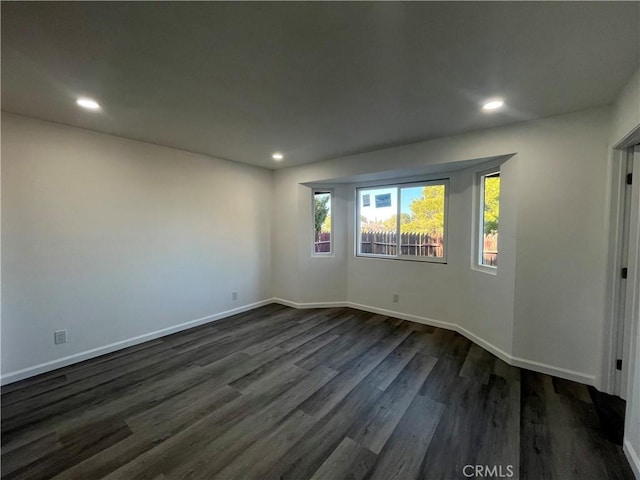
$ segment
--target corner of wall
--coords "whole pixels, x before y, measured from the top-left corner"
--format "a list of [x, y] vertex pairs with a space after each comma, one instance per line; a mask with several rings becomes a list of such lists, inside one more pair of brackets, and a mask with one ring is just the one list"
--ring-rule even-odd
[[611, 139], [611, 145], [615, 148], [629, 140], [630, 135], [640, 127], [640, 67], [634, 73], [618, 95], [613, 105], [610, 139]]

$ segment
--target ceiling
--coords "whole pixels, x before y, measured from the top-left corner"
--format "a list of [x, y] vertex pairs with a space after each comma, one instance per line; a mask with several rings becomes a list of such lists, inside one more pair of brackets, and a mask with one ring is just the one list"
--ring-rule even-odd
[[[270, 168], [286, 167], [611, 103], [640, 62], [640, 2], [357, 2], [349, 3], [273, 2], [2, 2], [2, 110]], [[478, 109], [480, 100], [496, 95], [504, 96], [508, 107], [489, 116]], [[94, 97], [104, 108], [99, 112], [87, 112], [74, 105], [78, 96]], [[277, 150], [286, 157], [278, 164], [270, 157]]]

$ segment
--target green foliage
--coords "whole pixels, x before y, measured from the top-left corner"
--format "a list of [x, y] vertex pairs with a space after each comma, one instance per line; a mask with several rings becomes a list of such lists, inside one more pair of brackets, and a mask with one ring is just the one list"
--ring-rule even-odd
[[[430, 185], [424, 187], [422, 197], [412, 201], [410, 205], [411, 215], [403, 214], [401, 225], [401, 233], [427, 233], [431, 235], [444, 235], [444, 229], [445, 185]], [[407, 215], [408, 219], [403, 216]]]
[[[383, 222], [383, 226], [385, 230], [395, 231], [397, 227], [397, 215], [395, 214]], [[408, 213], [401, 213], [401, 225], [410, 222], [411, 218]]]
[[330, 194], [318, 194], [314, 195], [314, 212], [315, 210], [314, 218], [315, 224], [314, 226], [316, 234], [321, 232], [323, 225], [329, 214], [330, 205], [329, 204], [330, 198]]
[[498, 233], [499, 215], [500, 180], [499, 174], [494, 176], [489, 176], [484, 178], [484, 233], [487, 234]]
[[328, 214], [325, 219], [321, 226], [321, 231], [324, 232], [331, 232], [331, 216], [332, 215]]
[[[428, 185], [423, 188], [422, 196], [412, 201], [409, 206], [411, 213], [401, 213], [401, 233], [425, 233], [435, 236], [444, 234], [445, 185]], [[484, 234], [497, 233], [498, 229], [499, 213], [500, 181], [499, 175], [484, 177]], [[382, 223], [382, 227], [387, 231], [395, 231], [397, 227], [397, 215], [394, 214]], [[366, 223], [367, 219], [361, 216], [361, 223]], [[316, 203], [316, 212], [319, 210]], [[316, 222], [318, 215], [316, 214]]]

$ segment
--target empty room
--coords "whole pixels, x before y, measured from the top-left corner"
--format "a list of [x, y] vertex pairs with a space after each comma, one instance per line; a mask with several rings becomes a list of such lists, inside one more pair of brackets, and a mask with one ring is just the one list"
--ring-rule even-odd
[[19, 2], [1, 3], [1, 479], [444, 480], [470, 479], [640, 480], [640, 64], [640, 2]]

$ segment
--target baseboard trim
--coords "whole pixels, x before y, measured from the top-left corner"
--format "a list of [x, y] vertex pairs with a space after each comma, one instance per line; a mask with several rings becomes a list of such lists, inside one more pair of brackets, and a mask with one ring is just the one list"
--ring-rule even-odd
[[344, 301], [330, 302], [300, 303], [287, 300], [281, 298], [275, 297], [271, 299], [271, 303], [276, 303], [298, 309], [323, 308], [330, 308], [345, 307], [349, 306], [347, 302]]
[[374, 313], [388, 316], [431, 326], [442, 328], [449, 330], [457, 330], [457, 326], [453, 323], [445, 322], [425, 317], [418, 316], [372, 306], [351, 302], [347, 302], [347, 306], [357, 309]]
[[459, 333], [507, 363], [511, 365], [598, 387], [595, 377], [578, 372], [550, 365], [513, 356], [468, 330], [456, 324], [353, 302], [343, 301], [302, 303], [274, 297], [194, 320], [93, 349], [82, 352], [6, 374], [0, 377], [0, 385], [5, 385], [60, 368], [148, 341], [254, 309], [272, 303], [276, 303], [298, 309], [347, 307], [445, 329], [455, 331]]
[[623, 450], [627, 458], [632, 469], [636, 479], [640, 480], [640, 455], [635, 450], [631, 443], [627, 440], [625, 440], [623, 446]]
[[85, 351], [16, 371], [5, 374], [0, 377], [0, 385], [5, 385], [31, 377], [40, 374], [103, 355], [161, 337], [241, 313], [269, 304], [274, 303], [274, 299], [270, 298], [218, 313], [134, 337]]
[[483, 339], [472, 332], [460, 326], [457, 326], [457, 331], [471, 341], [475, 343], [491, 353], [492, 353], [505, 362], [513, 366], [513, 356], [501, 349]]
[[429, 318], [347, 301], [304, 303], [300, 303], [278, 298], [272, 298], [273, 302], [299, 309], [314, 308], [348, 307], [373, 313], [380, 314], [418, 323], [456, 331], [470, 340], [496, 356], [510, 365], [554, 376], [584, 384], [598, 387], [597, 377], [572, 370], [556, 367], [551, 365], [514, 356], [497, 347], [469, 330], [459, 325]]
[[514, 366], [542, 373], [588, 385], [598, 388], [599, 387], [596, 376], [588, 375], [574, 370], [566, 369], [535, 361], [525, 359], [518, 357], [512, 357], [510, 364]]

